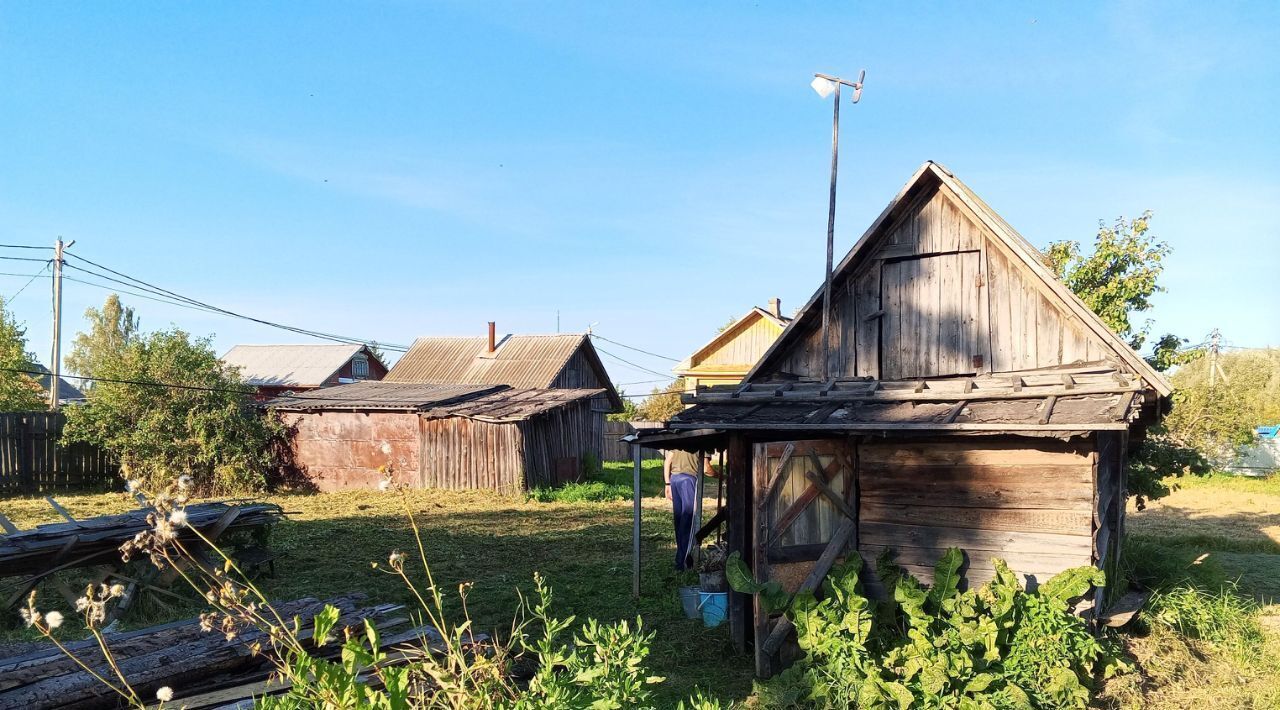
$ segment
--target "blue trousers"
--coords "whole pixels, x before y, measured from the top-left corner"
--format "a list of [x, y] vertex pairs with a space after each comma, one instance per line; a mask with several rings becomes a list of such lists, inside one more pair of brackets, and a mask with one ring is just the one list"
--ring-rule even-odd
[[693, 528], [695, 521], [697, 486], [695, 475], [686, 473], [677, 473], [670, 476], [676, 543], [675, 569], [679, 571], [688, 568], [691, 549], [696, 532]]

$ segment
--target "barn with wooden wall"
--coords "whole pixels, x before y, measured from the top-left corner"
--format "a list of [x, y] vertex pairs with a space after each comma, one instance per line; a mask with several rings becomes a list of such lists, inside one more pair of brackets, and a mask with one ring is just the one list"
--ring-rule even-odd
[[509, 492], [556, 485], [580, 478], [584, 457], [595, 452], [593, 399], [601, 393], [599, 389], [520, 389], [503, 386], [465, 385], [422, 385], [370, 382], [329, 388], [278, 398], [267, 403], [290, 431], [294, 466], [320, 490], [378, 487], [388, 467], [394, 483], [421, 488], [483, 489]]
[[[1124, 529], [1124, 462], [1130, 444], [1167, 409], [1170, 386], [1046, 269], [1041, 254], [944, 167], [931, 162], [922, 166], [833, 271], [829, 330], [823, 335], [823, 285], [738, 387], [700, 389], [684, 399], [693, 406], [672, 420], [665, 431], [640, 436], [644, 445], [693, 450], [728, 449], [726, 532], [731, 550], [741, 553], [759, 579], [775, 579], [791, 590], [817, 588], [835, 560], [857, 553], [864, 557], [868, 590], [884, 593], [870, 567], [884, 553], [929, 584], [933, 565], [949, 546], [965, 550], [964, 581], [972, 586], [992, 577], [994, 559], [1002, 558], [1032, 586], [1071, 566], [1092, 565], [1114, 570]], [[780, 650], [792, 637], [790, 623], [767, 613], [751, 598], [734, 592], [730, 600], [730, 628], [735, 644], [754, 642], [759, 674], [777, 671]]]

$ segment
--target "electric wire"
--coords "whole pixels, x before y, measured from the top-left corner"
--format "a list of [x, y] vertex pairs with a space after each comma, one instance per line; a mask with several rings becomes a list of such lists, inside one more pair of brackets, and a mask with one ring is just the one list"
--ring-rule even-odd
[[591, 337], [637, 352], [662, 359], [680, 363], [679, 359], [661, 355], [632, 346], [630, 346], [594, 333], [590, 333]]
[[49, 260], [41, 271], [31, 276], [31, 278], [20, 288], [12, 295], [6, 299], [5, 303], [10, 303], [16, 298], [39, 277], [43, 275], [49, 268], [53, 260]]
[[315, 338], [350, 344], [376, 345], [385, 350], [400, 352], [408, 352], [408, 346], [383, 343], [367, 339], [345, 336], [287, 325], [228, 310], [163, 288], [98, 263], [77, 254], [66, 252], [68, 256], [119, 277], [118, 279], [99, 272], [69, 263], [65, 265], [96, 277], [145, 291], [159, 297], [183, 301], [193, 306], [231, 317], [237, 318]]
[[678, 379], [673, 376], [662, 373], [642, 366], [624, 359], [604, 349], [597, 347], [597, 351], [633, 369], [656, 375], [671, 380]]

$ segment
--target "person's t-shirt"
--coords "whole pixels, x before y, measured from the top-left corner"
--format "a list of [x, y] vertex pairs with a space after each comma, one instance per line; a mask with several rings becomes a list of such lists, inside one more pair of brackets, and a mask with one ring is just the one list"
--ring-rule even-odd
[[678, 450], [672, 452], [672, 456], [671, 471], [672, 475], [680, 473], [690, 474], [695, 476], [702, 470], [701, 455], [698, 453], [692, 453]]

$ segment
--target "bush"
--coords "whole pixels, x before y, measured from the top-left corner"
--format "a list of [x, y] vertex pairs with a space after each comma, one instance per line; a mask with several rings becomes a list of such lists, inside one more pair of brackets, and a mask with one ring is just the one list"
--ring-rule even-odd
[[1071, 612], [1070, 603], [1104, 580], [1101, 572], [1089, 566], [1067, 570], [1042, 585], [1037, 592], [1025, 592], [1004, 562], [996, 560], [996, 578], [982, 587], [962, 592], [957, 588], [963, 553], [952, 547], [935, 566], [935, 585], [929, 589], [883, 558], [877, 571], [893, 599], [877, 604], [861, 594], [859, 575], [862, 560], [856, 556], [829, 572], [821, 602], [807, 591], [786, 602], [772, 585], [743, 584], [746, 568], [736, 555], [730, 559], [730, 581], [739, 591], [760, 593], [765, 604], [785, 603], [804, 657], [774, 679], [756, 686], [763, 705], [785, 707], [963, 707], [1085, 708], [1089, 703], [1095, 674], [1110, 675], [1124, 667], [1108, 643], [1092, 636], [1084, 621]]
[[527, 495], [528, 500], [541, 503], [553, 503], [604, 502], [631, 499], [632, 487], [599, 481], [587, 481], [570, 483], [557, 487], [539, 487], [530, 490]]

